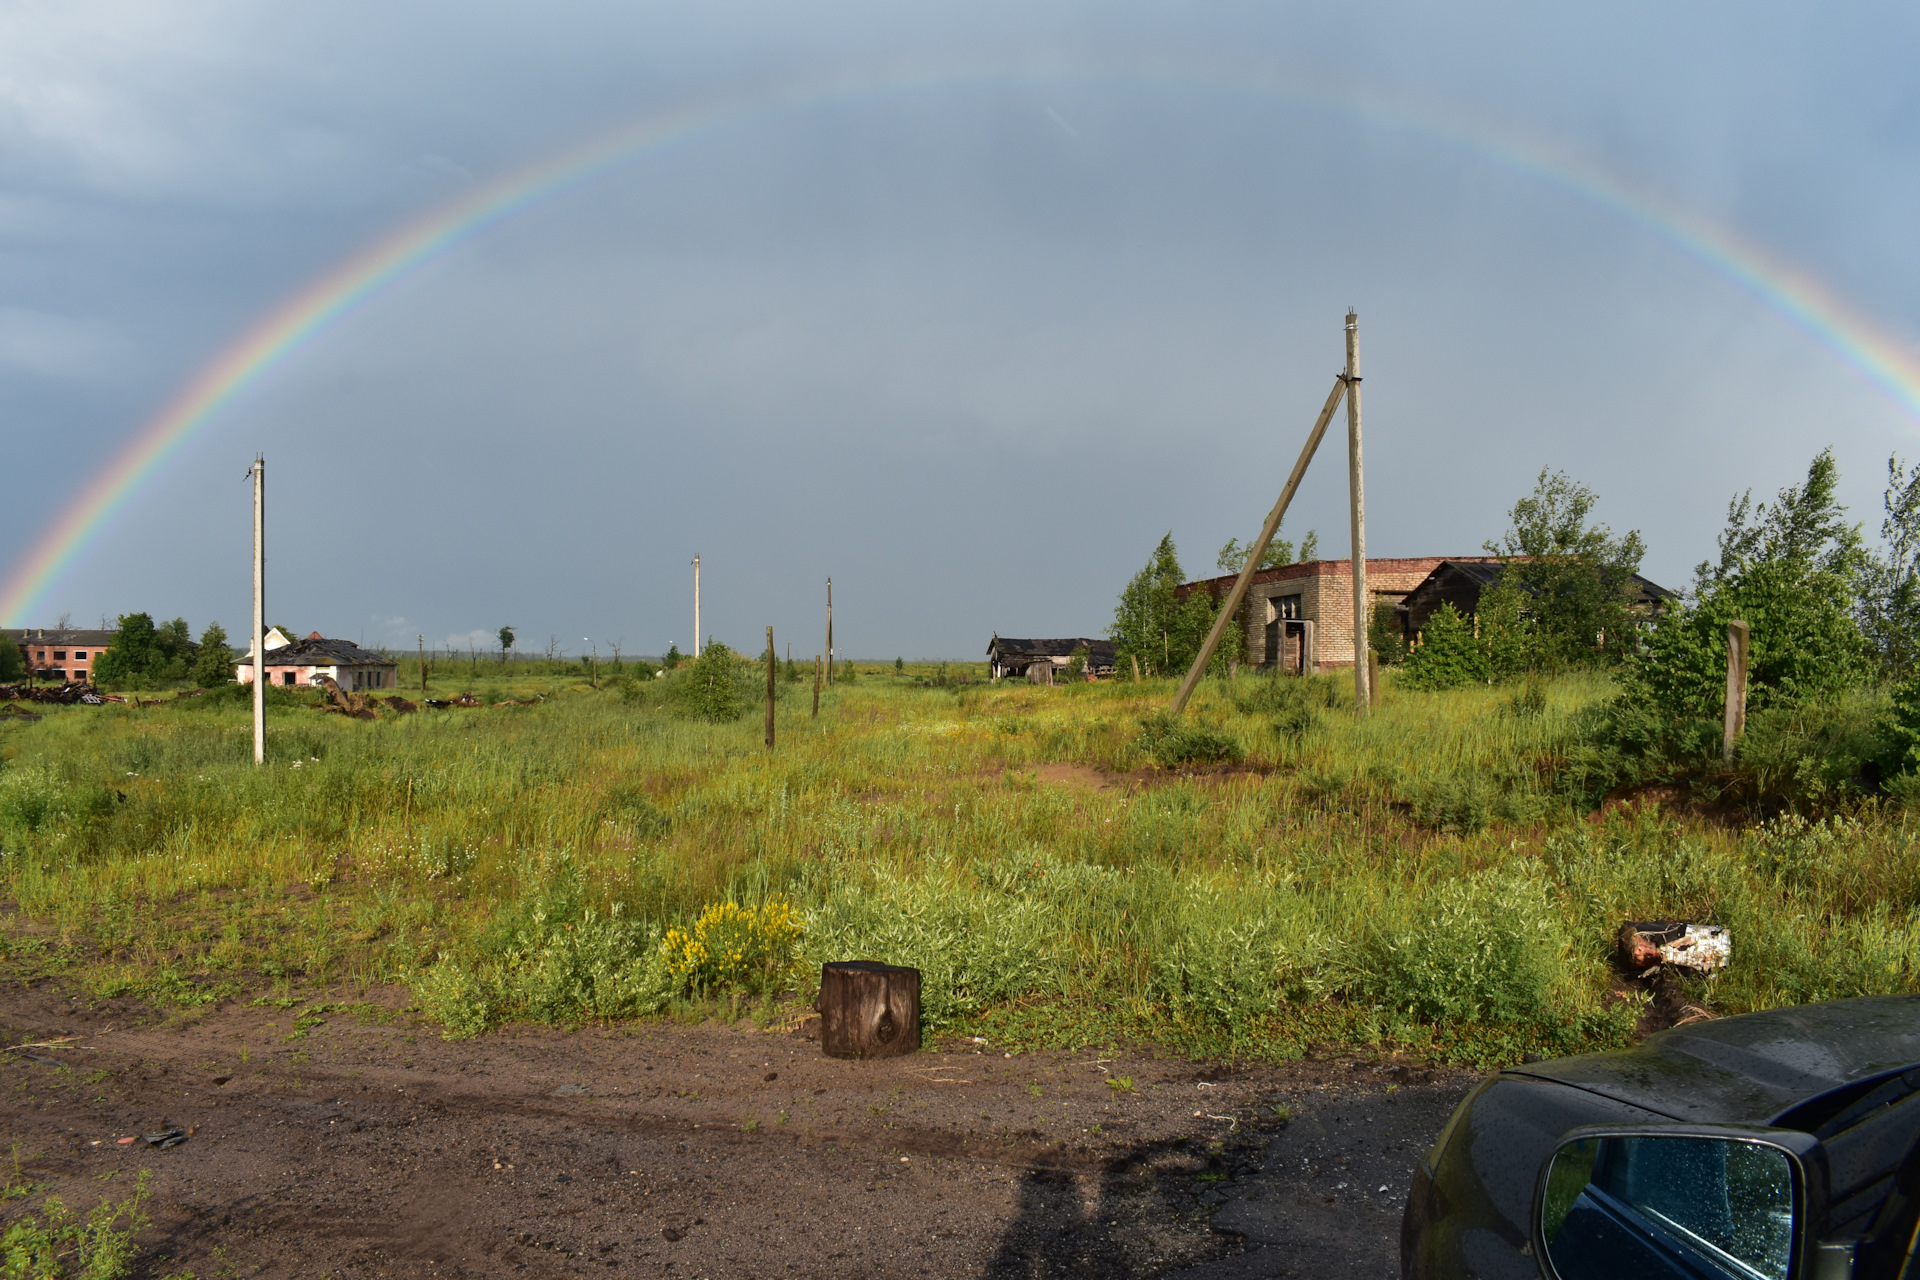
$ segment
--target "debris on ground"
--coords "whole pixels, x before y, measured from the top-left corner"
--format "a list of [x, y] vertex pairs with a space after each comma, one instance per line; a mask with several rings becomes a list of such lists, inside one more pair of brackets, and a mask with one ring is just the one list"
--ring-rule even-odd
[[159, 1149], [165, 1149], [185, 1144], [189, 1135], [188, 1131], [174, 1127], [156, 1133], [140, 1135], [141, 1140], [150, 1146]]
[[327, 702], [326, 710], [347, 715], [353, 718], [365, 720], [375, 720], [374, 700], [364, 693], [343, 691], [332, 677], [321, 676], [316, 679], [324, 691]]
[[1731, 938], [1726, 927], [1675, 921], [1658, 922], [1628, 922], [1622, 925], [1619, 935], [1619, 956], [1622, 964], [1630, 973], [1642, 973], [1664, 964], [1705, 974], [1726, 968], [1731, 958]]
[[101, 695], [89, 682], [82, 681], [53, 686], [30, 686], [24, 682], [8, 685], [0, 685], [0, 701], [25, 701], [63, 705], [85, 704], [100, 705], [108, 701], [124, 701], [124, 699], [109, 695]]
[[418, 704], [398, 695], [388, 696], [384, 701], [387, 708], [402, 714], [412, 713], [418, 710]]

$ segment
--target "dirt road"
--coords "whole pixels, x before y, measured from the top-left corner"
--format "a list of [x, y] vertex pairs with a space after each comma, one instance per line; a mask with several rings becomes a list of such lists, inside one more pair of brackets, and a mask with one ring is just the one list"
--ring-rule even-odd
[[[1412, 1161], [1471, 1082], [1470, 1076], [1339, 1062], [1236, 1069], [1147, 1056], [1047, 1053], [1009, 1055], [989, 1044], [963, 1043], [884, 1063], [825, 1060], [805, 1028], [770, 1032], [741, 1024], [509, 1031], [451, 1045], [391, 1007], [321, 1013], [229, 1005], [166, 1021], [136, 1006], [86, 1006], [44, 987], [0, 992], [4, 1044], [63, 1043], [0, 1053], [0, 1104], [24, 1174], [81, 1207], [126, 1190], [140, 1168], [153, 1170], [152, 1226], [143, 1236], [142, 1275], [251, 1276], [1111, 1277], [1396, 1276], [1395, 1236]], [[120, 1138], [191, 1128], [185, 1143], [165, 1149]], [[0, 1203], [0, 1220], [12, 1220], [26, 1201]]]

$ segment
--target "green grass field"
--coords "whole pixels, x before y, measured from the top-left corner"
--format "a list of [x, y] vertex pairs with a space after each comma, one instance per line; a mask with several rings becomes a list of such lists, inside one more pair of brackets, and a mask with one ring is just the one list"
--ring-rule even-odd
[[[1920, 878], [1910, 821], [1899, 808], [1746, 827], [1651, 808], [1590, 815], [1556, 781], [1580, 709], [1610, 694], [1602, 677], [1568, 678], [1544, 687], [1417, 693], [1389, 685], [1378, 713], [1358, 721], [1345, 680], [1247, 678], [1204, 686], [1187, 718], [1223, 764], [1184, 764], [1149, 724], [1172, 684], [1118, 682], [1053, 689], [984, 684], [979, 668], [862, 668], [810, 717], [811, 684], [781, 681], [777, 751], [767, 752], [758, 708], [730, 724], [699, 723], [674, 711], [674, 683], [548, 673], [480, 661], [470, 673], [442, 668], [433, 691], [536, 704], [352, 719], [319, 711], [313, 694], [273, 691], [267, 768], [252, 766], [247, 693], [237, 688], [150, 706], [40, 707], [41, 721], [0, 717], [0, 963], [14, 980], [49, 978], [96, 997], [130, 995], [185, 1008], [227, 997], [353, 1002], [374, 985], [401, 983], [452, 1036], [518, 1018], [564, 1024], [648, 1016], [788, 1016], [823, 959], [874, 958], [921, 967], [930, 1027], [1015, 1044], [1145, 1041], [1193, 1055], [1288, 1057], [1319, 1046], [1357, 1047], [1484, 1064], [1625, 1042], [1640, 1006], [1613, 993], [1607, 958], [1620, 921], [1678, 916], [1731, 926], [1735, 962], [1698, 993], [1721, 1013], [1845, 995], [1920, 989]], [[798, 928], [766, 927], [782, 902]]]

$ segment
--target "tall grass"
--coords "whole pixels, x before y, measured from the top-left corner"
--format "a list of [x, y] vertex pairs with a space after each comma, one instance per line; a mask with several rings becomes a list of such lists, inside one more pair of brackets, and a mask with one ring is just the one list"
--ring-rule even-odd
[[520, 674], [488, 691], [536, 704], [354, 720], [318, 713], [299, 692], [274, 691], [268, 766], [253, 768], [244, 700], [226, 693], [154, 707], [56, 708], [38, 724], [0, 723], [0, 882], [13, 907], [0, 921], [6, 964], [22, 976], [58, 974], [90, 991], [189, 1003], [270, 989], [318, 994], [403, 982], [453, 1034], [474, 1034], [511, 1017], [558, 1022], [647, 1015], [700, 994], [672, 971], [660, 942], [718, 902], [794, 904], [805, 928], [783, 971], [802, 992], [823, 959], [877, 958], [921, 967], [929, 1025], [1020, 1038], [1132, 1035], [1194, 1052], [1288, 1056], [1321, 1042], [1389, 1047], [1479, 1063], [1621, 1042], [1639, 1007], [1612, 994], [1605, 958], [1619, 920], [1682, 916], [1732, 925], [1737, 959], [1710, 995], [1726, 1011], [1852, 993], [1920, 989], [1920, 879], [1905, 813], [1871, 807], [1817, 824], [1791, 818], [1748, 830], [1654, 810], [1595, 819], [1556, 781], [1582, 710], [1611, 693], [1602, 677], [1577, 677], [1526, 690], [1389, 691], [1377, 715], [1358, 721], [1344, 681], [1247, 678], [1204, 686], [1189, 719], [1231, 749], [1215, 765], [1168, 759], [1153, 717], [1173, 691], [1166, 681], [1045, 688], [946, 683], [876, 671], [829, 691], [815, 720], [808, 690], [779, 702], [778, 751], [766, 752], [758, 715], [718, 725], [677, 716], [669, 680], [622, 684]]

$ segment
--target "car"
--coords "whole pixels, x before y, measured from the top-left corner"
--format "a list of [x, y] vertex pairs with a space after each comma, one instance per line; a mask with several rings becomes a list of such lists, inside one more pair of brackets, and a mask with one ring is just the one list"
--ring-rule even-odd
[[1409, 1280], [1579, 1280], [1630, 1276], [1637, 1280], [1892, 1280], [1920, 1275], [1920, 996], [1879, 996], [1819, 1003], [1699, 1022], [1656, 1033], [1634, 1048], [1524, 1064], [1497, 1072], [1461, 1102], [1416, 1168], [1401, 1231], [1402, 1273]]

